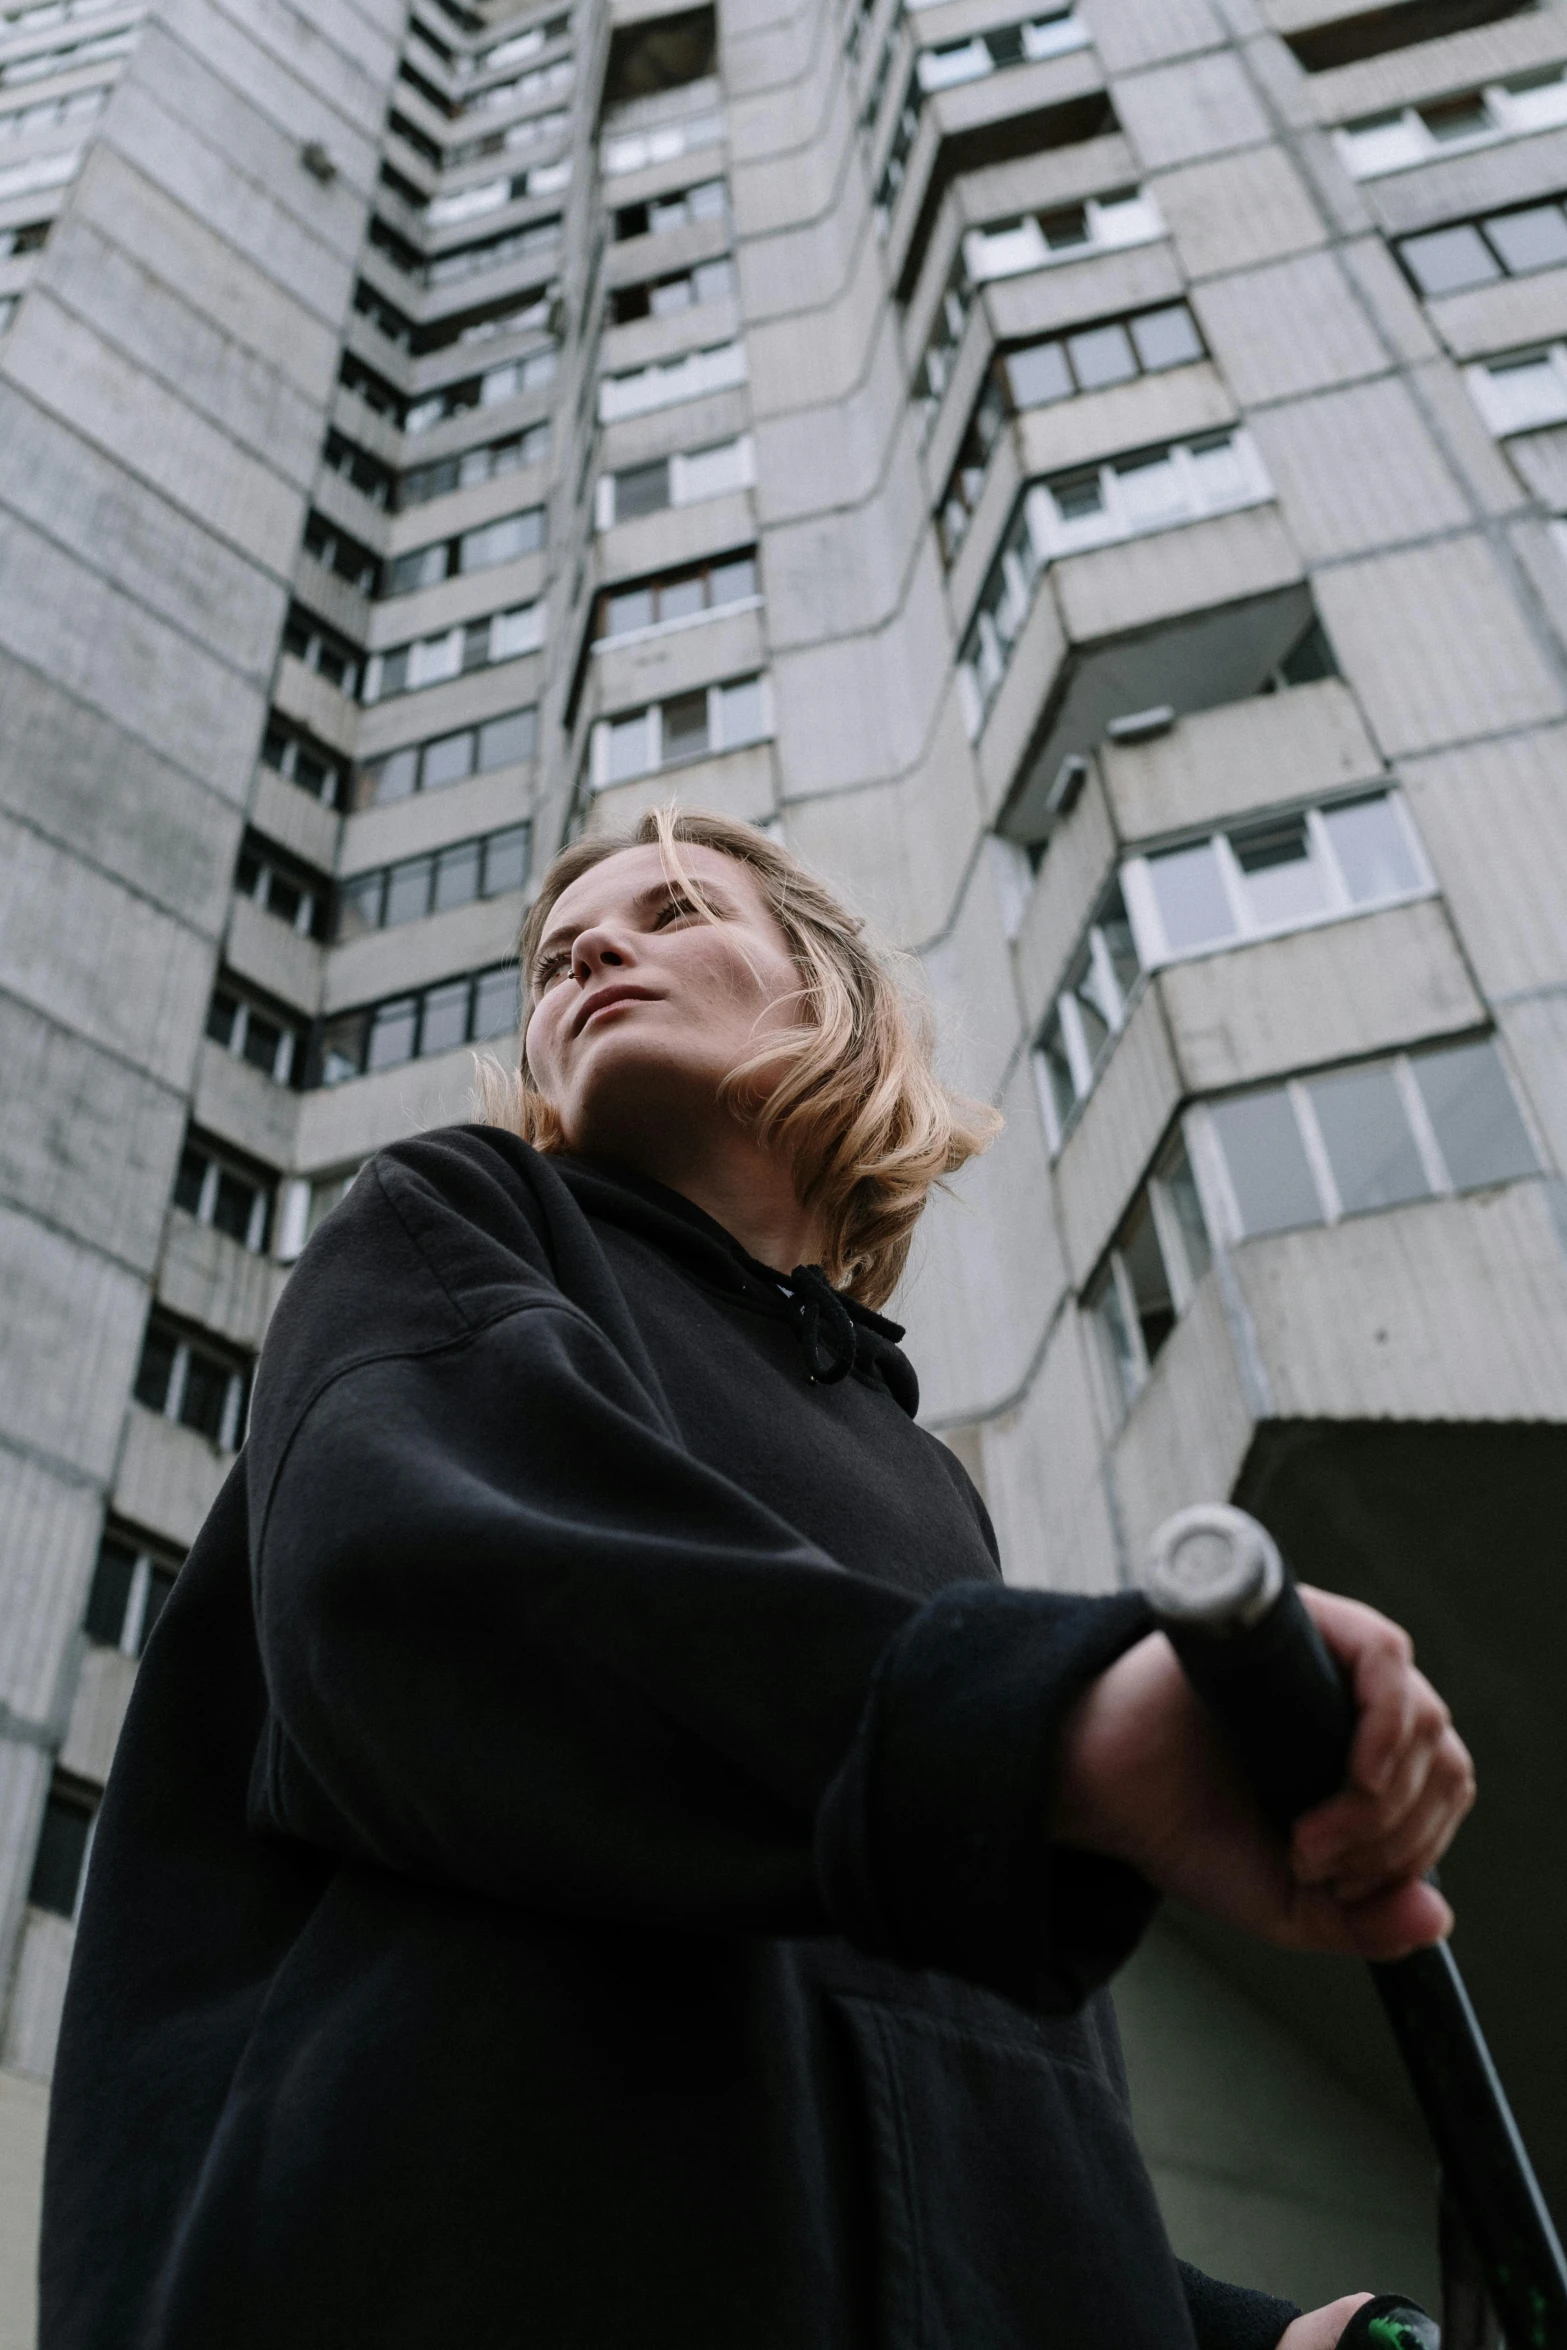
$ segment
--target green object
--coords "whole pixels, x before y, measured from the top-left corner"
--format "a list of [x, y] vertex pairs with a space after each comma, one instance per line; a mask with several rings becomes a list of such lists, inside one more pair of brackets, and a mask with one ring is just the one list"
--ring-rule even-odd
[[1397, 2295], [1381, 2295], [1360, 2307], [1341, 2336], [1338, 2350], [1440, 2350], [1441, 2334], [1436, 2324], [1422, 2308]]

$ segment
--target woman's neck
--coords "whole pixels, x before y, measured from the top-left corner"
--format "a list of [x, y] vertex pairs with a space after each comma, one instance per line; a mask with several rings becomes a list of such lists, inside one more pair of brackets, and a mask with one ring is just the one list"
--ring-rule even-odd
[[824, 1241], [816, 1216], [799, 1202], [789, 1166], [738, 1126], [731, 1133], [715, 1137], [710, 1131], [700, 1136], [701, 1149], [682, 1148], [678, 1136], [661, 1137], [657, 1149], [643, 1148], [619, 1162], [675, 1191], [718, 1223], [758, 1262], [785, 1273], [799, 1264], [818, 1262]]

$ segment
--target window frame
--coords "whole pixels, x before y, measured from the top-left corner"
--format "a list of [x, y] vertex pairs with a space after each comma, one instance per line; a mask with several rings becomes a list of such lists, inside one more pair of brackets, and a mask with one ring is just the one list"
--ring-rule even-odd
[[[438, 914], [456, 912], [526, 886], [532, 867], [532, 820], [526, 817], [480, 834], [467, 835], [411, 857], [339, 876], [333, 900], [331, 942], [338, 946]], [[479, 885], [472, 896], [443, 906], [437, 904], [440, 861], [474, 849], [479, 853]], [[387, 910], [395, 877], [426, 863], [430, 869], [425, 905], [419, 913], [388, 922]], [[490, 860], [499, 843], [511, 841], [520, 832], [526, 839], [522, 880], [491, 888], [489, 880]], [[344, 931], [341, 912], [349, 892], [362, 890], [371, 882], [379, 883], [376, 919], [357, 930]]]
[[[593, 794], [663, 772], [771, 741], [774, 737], [775, 718], [768, 672], [758, 670], [700, 685], [632, 710], [606, 713], [594, 721], [589, 742], [587, 783]], [[703, 749], [670, 759], [664, 758], [662, 712], [665, 704], [687, 700], [699, 692], [707, 695], [707, 736]], [[726, 731], [722, 723], [724, 693], [753, 683], [759, 690], [760, 720], [758, 731], [733, 742], [722, 739]], [[610, 771], [611, 730], [640, 718], [647, 729], [646, 748], [650, 754], [643, 765], [623, 775]]]
[[[1217, 1253], [1212, 1221], [1190, 1142], [1190, 1112], [1178, 1120], [1155, 1156], [1080, 1293], [1081, 1311], [1093, 1337], [1113, 1426], [1121, 1423], [1147, 1386], [1159, 1357], [1186, 1317]], [[1147, 1214], [1161, 1261], [1171, 1307], [1171, 1329], [1150, 1353], [1126, 1255], [1126, 1244], [1143, 1214]], [[1182, 1168], [1203, 1225], [1201, 1263], [1174, 1199]]]
[[[1383, 177], [1452, 155], [1567, 126], [1567, 66], [1528, 68], [1514, 74], [1353, 119], [1333, 127], [1333, 140], [1348, 175], [1357, 182]], [[1471, 100], [1483, 109], [1489, 119], [1486, 127], [1452, 139], [1443, 139], [1430, 129], [1426, 116], [1445, 107], [1455, 107]], [[1356, 143], [1379, 133], [1387, 134], [1394, 159], [1367, 165], [1363, 148], [1357, 161]], [[1520, 108], [1517, 101], [1534, 90], [1559, 86], [1562, 93], [1556, 113], [1547, 108]]]
[[[753, 543], [642, 577], [604, 584], [596, 593], [590, 628], [590, 649], [596, 654], [609, 645], [618, 648], [655, 639], [695, 626], [760, 608], [764, 600], [761, 592], [758, 547]], [[610, 632], [609, 607], [614, 599], [645, 590], [655, 598], [692, 582], [702, 584], [705, 600], [696, 610], [653, 619], [636, 627]], [[717, 604], [711, 600], [713, 576], [741, 563], [749, 563], [753, 584], [749, 592]]]

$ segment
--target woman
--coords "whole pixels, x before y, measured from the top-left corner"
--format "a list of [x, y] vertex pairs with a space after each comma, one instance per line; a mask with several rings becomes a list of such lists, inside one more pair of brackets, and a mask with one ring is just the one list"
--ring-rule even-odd
[[1311, 2314], [1177, 2270], [1131, 2139], [1105, 1982], [1168, 1889], [1280, 1941], [1387, 1956], [1445, 1932], [1446, 1908], [1420, 1880], [1469, 1803], [1468, 1761], [1396, 1628], [1343, 1600], [1313, 1602], [1362, 1702], [1352, 1787], [1275, 1850], [1227, 1776], [1140, 1601], [1006, 1590], [983, 1507], [950, 1453], [914, 1425], [915, 1379], [881, 1315], [930, 1185], [986, 1140], [989, 1117], [944, 1095], [890, 977], [831, 895], [750, 827], [691, 814], [571, 848], [551, 867], [524, 931], [525, 1061], [494, 1123], [424, 1136], [375, 1159], [305, 1253], [275, 1320], [258, 1375], [250, 1437], [150, 1645], [102, 1813], [60, 2048], [46, 2191], [43, 2350], [489, 2350], [1030, 2350], [1328, 2349], [1356, 2300]]

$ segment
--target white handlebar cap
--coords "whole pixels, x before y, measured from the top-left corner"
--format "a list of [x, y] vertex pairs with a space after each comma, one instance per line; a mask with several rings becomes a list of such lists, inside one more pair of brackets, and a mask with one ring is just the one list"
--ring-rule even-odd
[[1174, 1625], [1222, 1633], [1247, 1628], [1265, 1615], [1284, 1587], [1286, 1574], [1281, 1554], [1265, 1528], [1247, 1513], [1225, 1504], [1188, 1507], [1165, 1521], [1153, 1539], [1141, 1584], [1156, 1616]]

